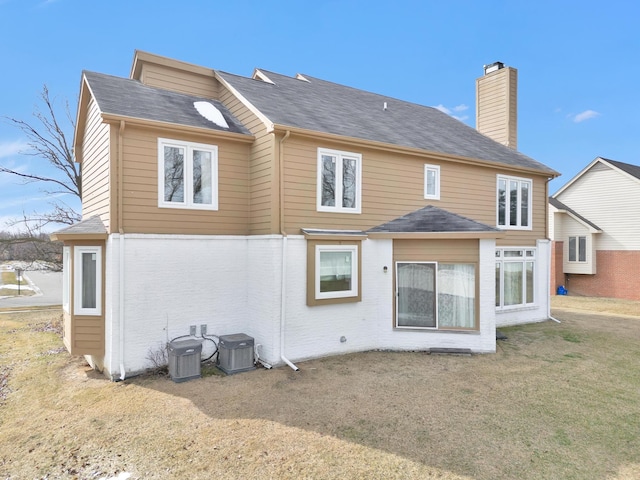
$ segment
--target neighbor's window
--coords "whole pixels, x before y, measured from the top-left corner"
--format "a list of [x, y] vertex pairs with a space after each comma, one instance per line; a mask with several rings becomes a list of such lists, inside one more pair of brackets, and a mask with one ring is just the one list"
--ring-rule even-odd
[[354, 297], [358, 296], [358, 249], [357, 245], [316, 245], [315, 260], [315, 299], [324, 299]]
[[159, 207], [218, 210], [218, 203], [217, 179], [218, 173], [218, 152], [216, 146], [184, 142], [166, 139], [158, 139], [159, 163]]
[[433, 262], [397, 262], [396, 267], [396, 284], [397, 288], [396, 305], [396, 328], [452, 329], [476, 329], [475, 301], [476, 295], [475, 264], [448, 264]]
[[531, 229], [532, 201], [532, 181], [528, 179], [498, 175], [497, 180], [497, 226], [509, 229]]
[[351, 213], [361, 213], [361, 154], [330, 150], [319, 148], [318, 153], [318, 164], [317, 168], [318, 176], [317, 199], [317, 211]]
[[496, 249], [496, 306], [498, 309], [530, 305], [534, 303], [535, 299], [534, 293], [535, 289], [534, 279], [535, 265], [535, 249]]
[[424, 199], [431, 199], [440, 200], [440, 166], [432, 165], [424, 164]]
[[586, 236], [569, 236], [569, 262], [586, 262]]
[[75, 246], [74, 251], [74, 311], [76, 315], [101, 315], [102, 270], [101, 247], [97, 246]]

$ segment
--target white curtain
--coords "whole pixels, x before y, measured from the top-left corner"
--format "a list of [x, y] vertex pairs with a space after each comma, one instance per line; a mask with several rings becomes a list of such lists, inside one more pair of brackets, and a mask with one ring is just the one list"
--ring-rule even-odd
[[438, 315], [439, 327], [448, 327], [471, 328], [475, 327], [475, 267], [471, 264], [439, 264], [438, 269]]

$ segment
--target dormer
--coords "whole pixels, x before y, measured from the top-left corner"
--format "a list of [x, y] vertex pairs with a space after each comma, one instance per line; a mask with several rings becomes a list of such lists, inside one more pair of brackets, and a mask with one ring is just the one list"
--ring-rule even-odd
[[219, 100], [219, 83], [215, 76], [215, 70], [142, 51], [136, 49], [130, 74], [130, 78], [153, 87], [206, 98]]

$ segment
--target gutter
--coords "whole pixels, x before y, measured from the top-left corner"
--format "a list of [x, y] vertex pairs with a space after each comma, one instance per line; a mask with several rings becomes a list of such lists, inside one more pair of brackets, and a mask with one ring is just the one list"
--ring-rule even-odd
[[280, 230], [282, 238], [281, 294], [280, 329], [280, 359], [295, 371], [299, 371], [299, 368], [285, 357], [285, 338], [286, 316], [286, 280], [287, 242], [288, 238], [284, 226], [284, 177], [283, 173], [284, 163], [283, 144], [289, 137], [291, 132], [287, 130], [284, 136], [279, 142], [279, 204]]

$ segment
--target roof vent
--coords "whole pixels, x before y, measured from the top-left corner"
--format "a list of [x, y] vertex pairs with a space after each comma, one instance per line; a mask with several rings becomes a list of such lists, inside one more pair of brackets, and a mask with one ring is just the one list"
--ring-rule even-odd
[[493, 63], [488, 65], [484, 65], [484, 74], [486, 75], [493, 72], [501, 69], [504, 68], [504, 63], [500, 62], [495, 62]]
[[198, 101], [193, 104], [198, 113], [205, 118], [211, 122], [222, 128], [229, 129], [229, 126], [219, 109], [209, 102], [203, 101]]

